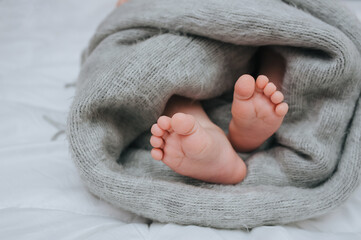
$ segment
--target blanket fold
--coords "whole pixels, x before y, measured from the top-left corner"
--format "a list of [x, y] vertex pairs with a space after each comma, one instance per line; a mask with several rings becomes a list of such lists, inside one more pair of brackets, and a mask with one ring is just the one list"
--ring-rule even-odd
[[[131, 0], [115, 10], [101, 23], [83, 55], [83, 62], [77, 85], [77, 90], [69, 115], [67, 132], [73, 158], [86, 185], [92, 193], [117, 206], [143, 216], [163, 222], [169, 222], [226, 228], [248, 228], [268, 224], [281, 224], [301, 220], [322, 214], [340, 205], [353, 191], [360, 182], [361, 156], [361, 107], [359, 103], [361, 88], [361, 27], [356, 18], [336, 1], [308, 0], [227, 0], [181, 0], [177, 1], [159, 0]], [[282, 126], [264, 148], [243, 157], [248, 167], [247, 177], [242, 183], [230, 186], [205, 183], [176, 174], [161, 163], [151, 159], [149, 141], [150, 133], [149, 129], [163, 111], [168, 99], [175, 94], [200, 100], [211, 119], [225, 131], [231, 118], [230, 108], [234, 83], [240, 75], [255, 71], [254, 59], [259, 47], [268, 47], [282, 55], [287, 62], [282, 91], [290, 107]]]

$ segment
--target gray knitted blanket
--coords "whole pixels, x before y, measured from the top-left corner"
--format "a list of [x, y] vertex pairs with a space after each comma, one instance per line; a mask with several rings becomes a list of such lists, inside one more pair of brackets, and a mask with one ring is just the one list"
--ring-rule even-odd
[[[121, 208], [157, 221], [227, 228], [248, 228], [263, 225], [288, 223], [324, 214], [344, 202], [360, 182], [361, 162], [361, 106], [359, 102], [361, 89], [361, 27], [355, 17], [337, 2], [330, 0], [176, 0], [131, 0], [112, 12], [98, 28], [83, 56], [83, 63], [68, 121], [67, 133], [73, 158], [88, 189], [97, 196]], [[268, 46], [282, 55], [287, 63], [283, 86], [283, 92], [290, 109], [281, 127], [261, 149], [248, 155], [242, 155], [248, 167], [248, 175], [244, 181], [235, 185], [221, 185], [207, 183], [178, 175], [161, 162], [151, 159], [149, 140], [151, 126], [161, 114], [168, 99], [174, 94], [200, 100], [212, 120], [226, 131], [231, 117], [232, 86], [240, 75], [254, 71], [254, 56], [260, 46]]]

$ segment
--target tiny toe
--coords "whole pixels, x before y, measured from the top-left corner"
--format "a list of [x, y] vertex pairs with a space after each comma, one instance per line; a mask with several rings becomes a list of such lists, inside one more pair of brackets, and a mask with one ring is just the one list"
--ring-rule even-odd
[[288, 110], [288, 108], [289, 108], [287, 103], [283, 102], [283, 103], [278, 104], [275, 109], [276, 114], [281, 117], [283, 117], [287, 114]]
[[177, 114], [174, 114], [171, 121], [171, 125], [174, 131], [179, 134], [182, 135], [189, 135], [193, 133], [196, 129], [196, 122], [195, 117], [189, 114], [179, 113], [175, 113]]
[[268, 83], [265, 87], [263, 91], [266, 96], [268, 97], [272, 95], [276, 90], [276, 88], [275, 84], [271, 83]]
[[153, 124], [151, 128], [151, 133], [155, 136], [160, 137], [164, 135], [165, 133], [166, 132], [157, 125], [159, 124]]
[[246, 75], [242, 75], [237, 81], [234, 88], [234, 96], [235, 98], [243, 100], [248, 99], [253, 96], [253, 95], [255, 88], [255, 81], [253, 77], [251, 75], [245, 74]]
[[163, 159], [163, 151], [161, 149], [157, 148], [153, 148], [151, 151], [151, 155], [153, 159], [158, 160], [158, 161]]
[[278, 104], [282, 102], [284, 99], [284, 95], [279, 91], [277, 91], [273, 93], [270, 98], [271, 100], [274, 104]]
[[171, 128], [171, 118], [167, 116], [161, 116], [160, 118], [159, 116], [157, 123], [158, 125], [161, 129], [169, 131]]
[[163, 148], [164, 144], [164, 142], [162, 138], [155, 136], [151, 136], [150, 140], [150, 144], [155, 148]]
[[268, 77], [265, 76], [265, 75], [262, 75], [258, 76], [258, 77], [256, 81], [256, 88], [258, 91], [262, 91], [265, 87], [269, 81]]

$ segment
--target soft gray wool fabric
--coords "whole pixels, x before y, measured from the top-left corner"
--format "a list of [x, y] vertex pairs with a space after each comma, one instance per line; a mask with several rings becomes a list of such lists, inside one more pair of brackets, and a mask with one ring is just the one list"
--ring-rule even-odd
[[[361, 156], [361, 106], [359, 102], [361, 86], [361, 35], [360, 22], [337, 2], [332, 0], [176, 0], [131, 0], [112, 12], [98, 28], [83, 56], [83, 63], [77, 86], [77, 91], [70, 112], [67, 131], [73, 158], [86, 185], [92, 193], [121, 208], [154, 220], [184, 224], [193, 224], [223, 228], [249, 228], [262, 225], [288, 223], [324, 214], [344, 202], [360, 182]], [[286, 59], [287, 67], [283, 84], [283, 92], [290, 109], [280, 129], [260, 150], [243, 156], [248, 166], [248, 175], [242, 183], [234, 185], [220, 185], [206, 183], [178, 175], [162, 163], [154, 160], [150, 157], [149, 132], [151, 126], [161, 114], [168, 99], [174, 94], [200, 100], [213, 121], [226, 130], [231, 117], [230, 110], [234, 83], [241, 74], [253, 72], [255, 66], [254, 57], [260, 46], [267, 46], [278, 52]]]

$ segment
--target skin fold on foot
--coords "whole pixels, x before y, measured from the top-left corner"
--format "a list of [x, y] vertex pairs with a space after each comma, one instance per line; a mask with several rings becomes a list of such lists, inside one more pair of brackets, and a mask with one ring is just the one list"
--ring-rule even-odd
[[181, 113], [176, 113], [171, 117], [165, 116], [161, 116], [151, 129], [152, 136], [150, 140], [151, 145], [154, 147], [151, 152], [152, 157], [156, 160], [160, 160], [177, 173], [207, 182], [227, 184], [235, 184], [243, 180], [246, 174], [246, 166], [242, 159], [237, 154], [231, 145], [223, 131], [217, 126], [210, 121], [206, 124], [201, 124], [193, 115]]
[[287, 103], [283, 102], [285, 96], [279, 91], [277, 91], [276, 87], [265, 75], [261, 75], [255, 80], [251, 75], [242, 75], [235, 84], [234, 95], [232, 106], [232, 119], [229, 125], [229, 132], [228, 137], [233, 147], [240, 152], [248, 152], [254, 150], [259, 147], [262, 143], [276, 132], [280, 126], [288, 110], [288, 106]]

